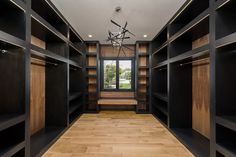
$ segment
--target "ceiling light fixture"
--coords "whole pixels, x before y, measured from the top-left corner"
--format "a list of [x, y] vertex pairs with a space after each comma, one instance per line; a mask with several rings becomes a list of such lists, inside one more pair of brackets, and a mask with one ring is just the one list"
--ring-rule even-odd
[[147, 38], [148, 35], [144, 34], [146, 35], [143, 35], [144, 38]]
[[89, 39], [90, 38], [94, 37], [92, 35], [88, 35]]

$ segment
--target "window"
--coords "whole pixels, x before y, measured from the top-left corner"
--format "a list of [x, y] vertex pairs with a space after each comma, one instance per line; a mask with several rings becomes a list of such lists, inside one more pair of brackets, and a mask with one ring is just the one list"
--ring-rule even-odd
[[133, 78], [134, 80], [133, 74], [134, 76], [133, 67], [133, 60], [129, 59], [123, 59], [121, 60], [103, 60], [102, 63], [102, 86], [103, 90], [132, 90], [134, 86], [134, 83]]

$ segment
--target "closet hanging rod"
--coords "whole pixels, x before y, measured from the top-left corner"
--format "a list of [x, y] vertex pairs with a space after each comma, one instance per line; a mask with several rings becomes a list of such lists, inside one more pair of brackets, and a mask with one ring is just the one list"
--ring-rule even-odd
[[159, 69], [159, 71], [166, 70], [168, 69], [166, 68], [163, 68]]
[[0, 48], [0, 52], [3, 54], [7, 53], [8, 51], [9, 50], [1, 49]]
[[34, 58], [31, 59], [44, 63], [50, 64], [54, 66], [58, 66], [58, 64], [56, 63], [51, 62], [47, 61], [44, 61], [40, 59]]
[[77, 71], [79, 69], [75, 68], [70, 67], [71, 70]]
[[198, 60], [185, 63], [180, 64], [180, 66], [184, 66], [189, 64], [196, 63], [207, 60], [209, 60], [209, 58], [203, 58], [205, 59], [200, 59]]

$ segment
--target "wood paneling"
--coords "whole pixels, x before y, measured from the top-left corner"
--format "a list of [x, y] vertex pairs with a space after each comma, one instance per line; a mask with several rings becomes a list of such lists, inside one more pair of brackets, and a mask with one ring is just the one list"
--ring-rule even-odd
[[208, 34], [204, 36], [194, 41], [193, 41], [192, 45], [192, 49], [194, 49], [198, 48], [207, 44], [209, 44], [209, 34]]
[[97, 66], [97, 58], [95, 57], [89, 57], [87, 62], [88, 64], [88, 66]]
[[[119, 52], [117, 48], [113, 48], [112, 46], [108, 45], [102, 45], [101, 48], [101, 56], [104, 57], [116, 57], [118, 56], [118, 52]], [[133, 57], [135, 53], [134, 52], [136, 51], [132, 51], [128, 49], [124, 48], [124, 49], [126, 56], [125, 56], [123, 52], [121, 50], [119, 57], [129, 57]], [[130, 44], [128, 47], [134, 50], [135, 50], [135, 46], [134, 45], [130, 46]]]
[[148, 52], [148, 48], [147, 44], [141, 44], [140, 42], [139, 47], [139, 52], [142, 53], [147, 53]]
[[210, 86], [209, 78], [210, 72], [209, 61], [200, 61], [202, 62], [194, 63], [193, 65], [192, 82], [193, 80], [192, 91], [193, 95], [192, 104], [192, 125], [193, 129], [197, 131], [208, 138], [210, 138], [210, 88], [209, 90]]
[[[208, 138], [210, 138], [210, 72], [209, 59], [205, 60], [193, 63], [192, 72], [192, 128], [203, 135]], [[208, 43], [209, 41], [209, 35], [207, 35], [193, 42], [193, 48], [197, 48], [202, 46]]]
[[31, 62], [31, 88], [30, 115], [30, 127], [31, 135], [44, 128], [45, 126], [45, 63], [32, 59]]
[[32, 44], [44, 49], [46, 48], [46, 43], [43, 41], [34, 36], [31, 36], [31, 44]]
[[101, 92], [100, 95], [101, 98], [134, 98], [135, 96], [134, 92]]
[[76, 122], [74, 124], [48, 151], [44, 156], [45, 157], [108, 157], [194, 157], [167, 129], [158, 121], [150, 114], [137, 114], [134, 112], [104, 112], [104, 111], [97, 114], [83, 114], [80, 119]]
[[97, 74], [97, 70], [89, 69], [88, 72], [89, 75], [96, 75]]
[[148, 66], [148, 58], [146, 57], [140, 57], [139, 60], [139, 66]]
[[88, 46], [88, 53], [96, 53], [97, 52], [97, 48], [96, 44], [91, 44], [89, 45]]

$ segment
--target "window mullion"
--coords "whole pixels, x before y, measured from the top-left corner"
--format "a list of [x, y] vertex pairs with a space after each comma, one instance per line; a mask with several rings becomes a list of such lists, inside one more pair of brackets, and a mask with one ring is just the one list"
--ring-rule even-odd
[[116, 63], [116, 90], [119, 90], [119, 60], [117, 58]]

